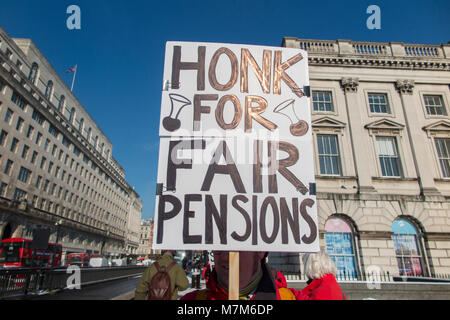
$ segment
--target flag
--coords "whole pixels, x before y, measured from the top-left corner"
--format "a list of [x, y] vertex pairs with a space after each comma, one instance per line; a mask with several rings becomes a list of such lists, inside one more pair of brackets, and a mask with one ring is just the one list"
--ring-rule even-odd
[[67, 70], [66, 73], [73, 72], [76, 70], [77, 66], [76, 64], [75, 66]]

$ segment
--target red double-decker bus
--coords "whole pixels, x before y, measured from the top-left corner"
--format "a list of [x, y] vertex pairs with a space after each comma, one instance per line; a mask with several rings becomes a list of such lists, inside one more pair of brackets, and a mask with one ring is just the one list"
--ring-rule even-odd
[[48, 249], [32, 249], [32, 240], [21, 238], [11, 238], [2, 240], [0, 247], [0, 267], [56, 267], [61, 266], [62, 244], [48, 243]]
[[89, 267], [89, 262], [91, 258], [103, 258], [104, 256], [103, 255], [84, 253], [69, 253], [67, 257], [66, 265], [68, 266], [72, 265], [76, 265], [80, 267]]

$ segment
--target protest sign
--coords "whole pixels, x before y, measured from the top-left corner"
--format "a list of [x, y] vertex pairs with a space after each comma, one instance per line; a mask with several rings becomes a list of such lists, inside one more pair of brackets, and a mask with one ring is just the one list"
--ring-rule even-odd
[[314, 169], [310, 111], [307, 89], [309, 84], [306, 52], [298, 49], [207, 43], [167, 42], [164, 75], [164, 86], [161, 104], [160, 139], [158, 183], [162, 185], [162, 192], [156, 197], [155, 212], [154, 249], [257, 251], [317, 252], [319, 248], [316, 197], [309, 189], [314, 182]]

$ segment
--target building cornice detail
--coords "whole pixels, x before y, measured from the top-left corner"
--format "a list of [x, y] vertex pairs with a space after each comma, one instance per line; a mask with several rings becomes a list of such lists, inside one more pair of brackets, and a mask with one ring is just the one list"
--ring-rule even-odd
[[411, 95], [413, 93], [413, 89], [415, 85], [415, 84], [414, 80], [409, 80], [405, 79], [407, 80], [397, 80], [395, 85], [400, 94], [407, 94]]
[[347, 92], [353, 92], [353, 93], [357, 92], [357, 90], [359, 83], [359, 79], [357, 78], [353, 78], [349, 77], [351, 78], [342, 78], [341, 81], [341, 85], [344, 91]]

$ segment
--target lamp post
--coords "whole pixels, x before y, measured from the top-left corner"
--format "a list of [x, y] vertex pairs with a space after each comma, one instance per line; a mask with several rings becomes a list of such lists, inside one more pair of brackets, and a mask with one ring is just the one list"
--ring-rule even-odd
[[60, 219], [56, 222], [55, 221], [56, 231], [56, 239], [55, 243], [58, 244], [59, 240], [59, 233], [60, 227], [63, 223], [63, 221], [64, 220]]

